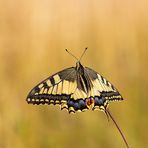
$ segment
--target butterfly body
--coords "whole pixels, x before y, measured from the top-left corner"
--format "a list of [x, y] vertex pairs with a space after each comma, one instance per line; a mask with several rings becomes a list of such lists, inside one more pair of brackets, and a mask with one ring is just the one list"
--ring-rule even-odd
[[59, 104], [61, 107], [61, 109], [67, 108], [70, 113], [72, 112], [79, 111], [84, 111], [88, 109], [93, 109], [91, 110], [99, 109], [105, 111], [106, 107], [107, 107], [109, 102], [111, 101], [118, 100], [123, 100], [122, 96], [119, 93], [110, 82], [109, 82], [99, 74], [93, 70], [87, 67], [85, 67], [78, 61], [75, 67], [68, 68], [57, 73], [51, 76], [40, 83], [33, 88], [28, 95], [26, 101], [30, 104], [55, 104], [53, 105]]

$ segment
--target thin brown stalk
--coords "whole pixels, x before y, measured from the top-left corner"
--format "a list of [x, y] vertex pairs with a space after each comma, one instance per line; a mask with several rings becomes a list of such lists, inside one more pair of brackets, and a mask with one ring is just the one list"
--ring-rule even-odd
[[107, 108], [105, 112], [107, 112], [105, 113], [109, 115], [109, 116], [112, 120], [117, 128], [123, 139], [125, 143], [127, 148], [130, 148], [128, 143], [123, 133], [117, 123], [108, 109]]

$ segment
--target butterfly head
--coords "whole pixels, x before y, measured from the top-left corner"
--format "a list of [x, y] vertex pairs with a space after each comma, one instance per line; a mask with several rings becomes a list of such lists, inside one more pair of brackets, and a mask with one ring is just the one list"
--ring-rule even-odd
[[84, 68], [82, 64], [81, 64], [79, 60], [77, 63], [76, 61], [76, 67], [75, 67], [78, 72], [79, 70]]

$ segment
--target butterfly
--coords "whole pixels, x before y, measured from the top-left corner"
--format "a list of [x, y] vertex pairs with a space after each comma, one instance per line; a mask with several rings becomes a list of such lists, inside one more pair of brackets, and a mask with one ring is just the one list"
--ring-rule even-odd
[[32, 89], [28, 95], [26, 101], [30, 104], [55, 104], [53, 105], [59, 104], [63, 110], [65, 107], [69, 112], [70, 113], [74, 113], [77, 111], [84, 111], [88, 109], [97, 110], [101, 110], [105, 112], [107, 107], [110, 102], [115, 101], [119, 101], [123, 100], [123, 98], [115, 87], [108, 81], [102, 76], [91, 68], [85, 67], [82, 65], [80, 61], [82, 57], [87, 49], [88, 48], [86, 48], [83, 53], [79, 60], [72, 54], [66, 50], [70, 54], [77, 59], [76, 66], [65, 69], [49, 77], [41, 82]]
[[110, 117], [115, 124], [123, 139], [127, 147], [128, 148], [129, 148], [129, 146], [121, 130], [114, 119], [110, 112], [107, 108], [109, 103], [113, 101], [121, 101], [124, 99], [123, 98], [117, 89], [107, 80], [101, 75], [92, 69], [84, 66], [80, 62], [83, 56], [87, 49], [86, 47], [83, 53], [79, 59], [77, 58], [71, 53], [66, 49], [67, 52], [77, 60], [76, 65], [75, 67], [71, 67], [63, 70], [47, 78], [35, 86], [29, 93], [26, 99], [29, 105], [30, 104], [38, 104], [36, 105], [43, 104], [55, 104], [53, 105], [59, 104], [61, 107], [61, 109], [67, 109], [70, 113], [74, 113], [77, 111], [84, 111], [89, 109], [94, 110], [100, 110], [104, 112], [107, 116], [108, 118]]

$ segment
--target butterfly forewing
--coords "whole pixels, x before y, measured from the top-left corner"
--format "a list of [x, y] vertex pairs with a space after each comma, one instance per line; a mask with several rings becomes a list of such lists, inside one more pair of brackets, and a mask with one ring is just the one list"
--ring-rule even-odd
[[66, 101], [70, 98], [71, 94], [75, 91], [76, 87], [77, 87], [75, 77], [76, 79], [76, 73], [74, 68], [72, 67], [73, 68], [69, 68], [55, 74], [46, 79], [33, 88], [29, 94], [28, 93], [27, 101], [28, 103], [37, 104], [43, 104], [47, 103], [48, 104], [52, 103], [55, 104], [59, 104], [63, 102], [63, 100], [67, 100]]

